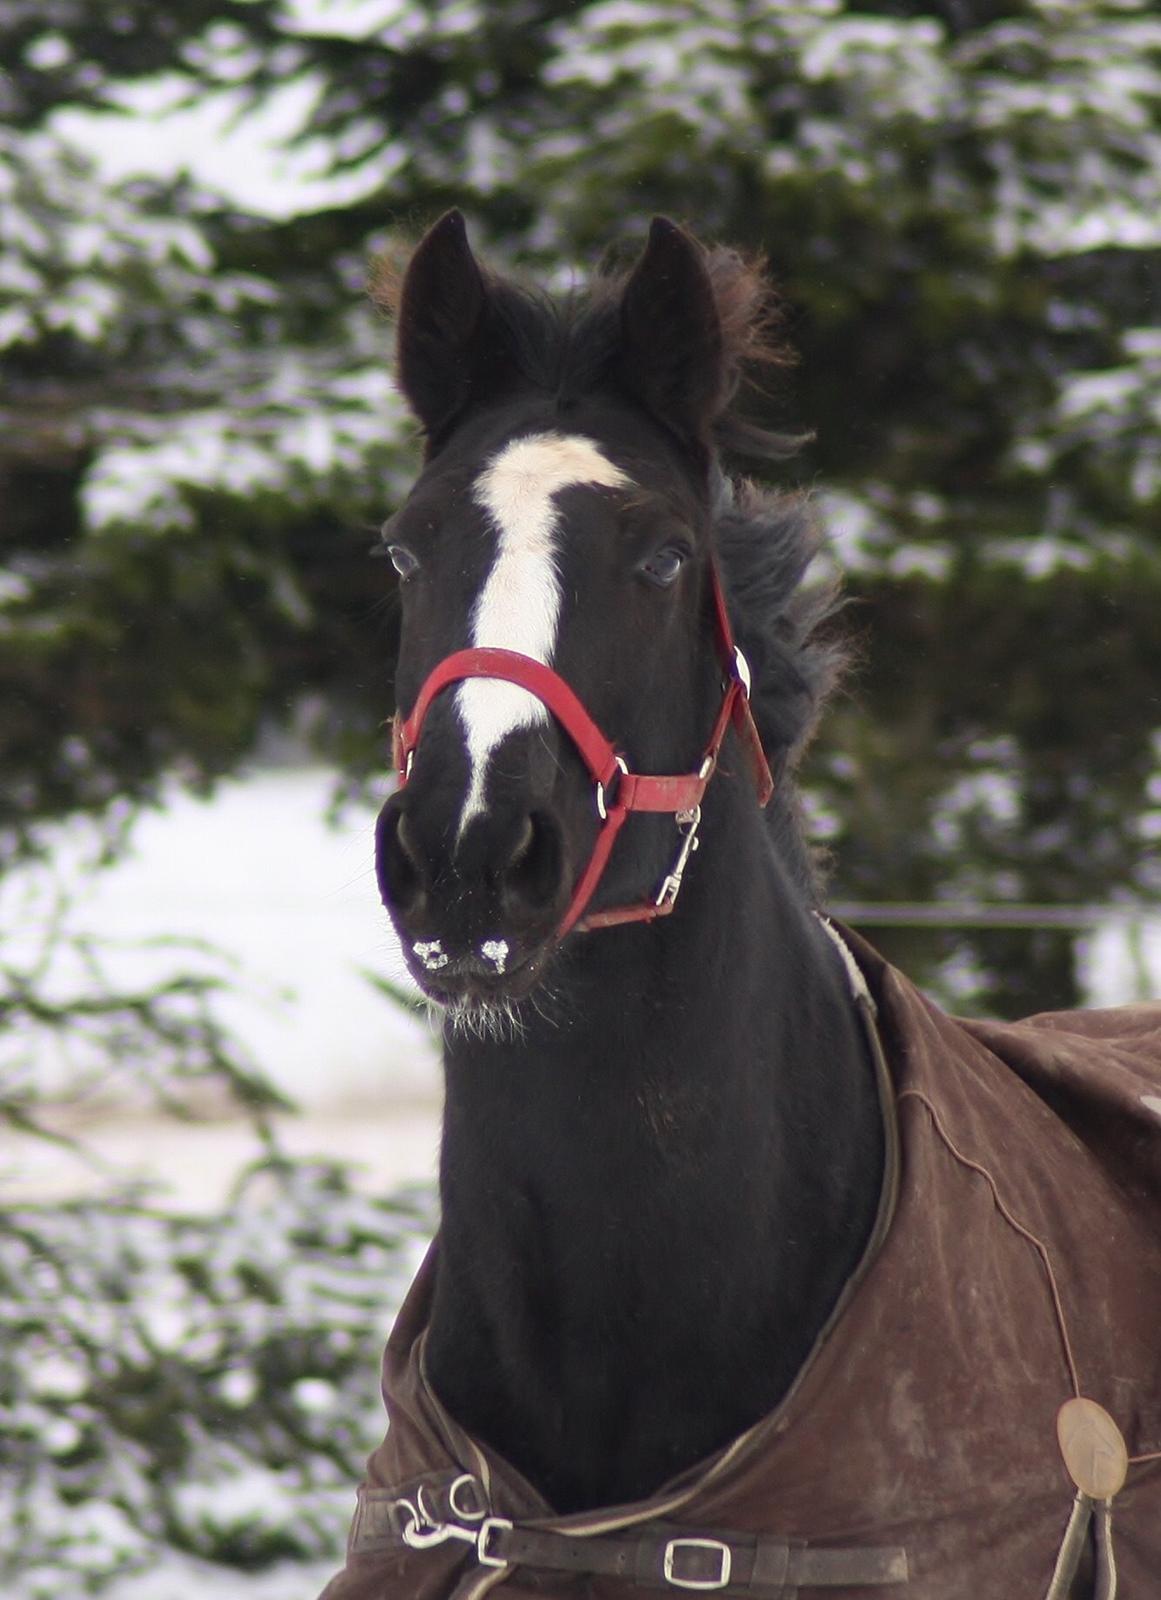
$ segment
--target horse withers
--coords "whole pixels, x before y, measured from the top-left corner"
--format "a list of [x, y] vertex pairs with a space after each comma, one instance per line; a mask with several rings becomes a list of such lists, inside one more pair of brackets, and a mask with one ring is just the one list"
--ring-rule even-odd
[[829, 624], [833, 596], [803, 582], [819, 540], [805, 504], [726, 476], [730, 450], [778, 455], [788, 442], [740, 420], [733, 400], [748, 365], [781, 360], [776, 313], [758, 268], [657, 218], [636, 266], [559, 302], [495, 276], [479, 264], [453, 211], [418, 245], [396, 297], [398, 382], [427, 440], [420, 478], [383, 533], [403, 597], [395, 730], [399, 783], [377, 826], [378, 881], [413, 976], [443, 1015], [446, 1090], [438, 1236], [391, 1333], [383, 1371], [390, 1430], [370, 1460], [344, 1567], [326, 1600], [625, 1599], [646, 1591], [753, 1596], [1063, 1597], [1161, 1594], [1161, 1007], [1043, 1016], [1024, 1024], [964, 1023], [944, 1016], [868, 947], [827, 920], [795, 800], [794, 771], [842, 659]]

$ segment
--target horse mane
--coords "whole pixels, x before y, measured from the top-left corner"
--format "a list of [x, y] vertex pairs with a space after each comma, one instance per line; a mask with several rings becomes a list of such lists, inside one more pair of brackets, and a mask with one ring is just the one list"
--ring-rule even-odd
[[828, 625], [842, 605], [836, 582], [806, 583], [808, 569], [823, 543], [819, 525], [804, 497], [768, 491], [747, 480], [723, 480], [714, 520], [714, 535], [735, 634], [753, 672], [752, 709], [765, 746], [781, 770], [793, 770], [810, 740], [829, 695], [843, 674], [849, 651]]
[[[782, 335], [785, 311], [769, 280], [764, 259], [723, 246], [701, 247], [720, 325], [722, 374], [717, 410], [707, 421], [714, 452], [710, 471], [714, 537], [737, 640], [753, 670], [753, 713], [776, 779], [790, 777], [813, 734], [829, 694], [843, 672], [847, 652], [827, 624], [839, 607], [836, 584], [805, 585], [807, 571], [823, 541], [806, 496], [762, 488], [746, 477], [731, 479], [722, 471], [721, 456], [773, 460], [789, 458], [810, 437], [765, 429], [741, 413], [738, 400], [757, 370], [790, 366], [796, 356]], [[488, 292], [489, 314], [498, 320], [517, 371], [529, 384], [554, 396], [561, 408], [606, 386], [621, 336], [621, 302], [632, 269], [602, 269], [588, 285], [556, 296], [481, 267]], [[770, 825], [805, 887], [815, 887], [815, 865], [804, 843], [796, 798], [782, 790], [786, 804], [770, 806]], [[400, 257], [393, 254], [376, 262], [369, 288], [376, 304], [394, 318], [398, 312], [403, 280]]]

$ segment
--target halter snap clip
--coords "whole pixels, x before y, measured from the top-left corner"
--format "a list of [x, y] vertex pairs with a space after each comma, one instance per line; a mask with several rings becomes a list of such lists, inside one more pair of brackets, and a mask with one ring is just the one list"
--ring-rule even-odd
[[699, 847], [698, 832], [701, 820], [701, 808], [699, 804], [689, 811], [677, 813], [676, 820], [682, 840], [671, 870], [662, 883], [655, 900], [656, 907], [668, 910], [676, 900], [680, 890], [686, 866], [690, 857]]

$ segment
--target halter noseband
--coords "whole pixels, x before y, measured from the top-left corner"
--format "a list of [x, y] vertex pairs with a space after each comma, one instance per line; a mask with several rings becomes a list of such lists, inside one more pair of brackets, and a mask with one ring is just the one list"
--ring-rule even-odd
[[[470, 678], [500, 679], [516, 685], [540, 700], [569, 735], [594, 782], [596, 807], [602, 823], [591, 854], [556, 934], [560, 939], [572, 929], [583, 932], [627, 922], [650, 921], [673, 911], [687, 861], [698, 845], [702, 798], [713, 774], [728, 726], [733, 723], [746, 752], [761, 807], [766, 805], [773, 791], [773, 780], [749, 704], [750, 674], [744, 655], [735, 645], [717, 568], [710, 563], [717, 648], [726, 674], [723, 697], [703, 758], [696, 771], [677, 775], [636, 774], [599, 728], [568, 683], [543, 662], [510, 650], [478, 647], [457, 651], [438, 662], [422, 685], [409, 717], [394, 720], [394, 757], [401, 787], [406, 784], [425, 718], [435, 698], [449, 685]], [[674, 863], [655, 895], [642, 901], [582, 915], [607, 865], [615, 840], [629, 813], [672, 813], [682, 838]]]

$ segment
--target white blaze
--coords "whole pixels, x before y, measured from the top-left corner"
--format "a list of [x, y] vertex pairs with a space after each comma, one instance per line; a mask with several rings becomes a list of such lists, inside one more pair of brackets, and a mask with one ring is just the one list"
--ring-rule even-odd
[[[559, 521], [553, 497], [564, 488], [580, 485], [619, 487], [631, 482], [588, 438], [544, 433], [519, 439], [502, 448], [474, 485], [474, 498], [489, 514], [497, 535], [497, 554], [473, 610], [471, 645], [516, 651], [550, 666], [556, 643], [561, 599], [554, 536]], [[510, 732], [550, 719], [544, 704], [526, 690], [498, 679], [469, 679], [458, 685], [457, 706], [466, 734], [472, 776], [459, 827], [461, 835], [471, 819], [483, 810], [487, 764], [493, 751]]]

